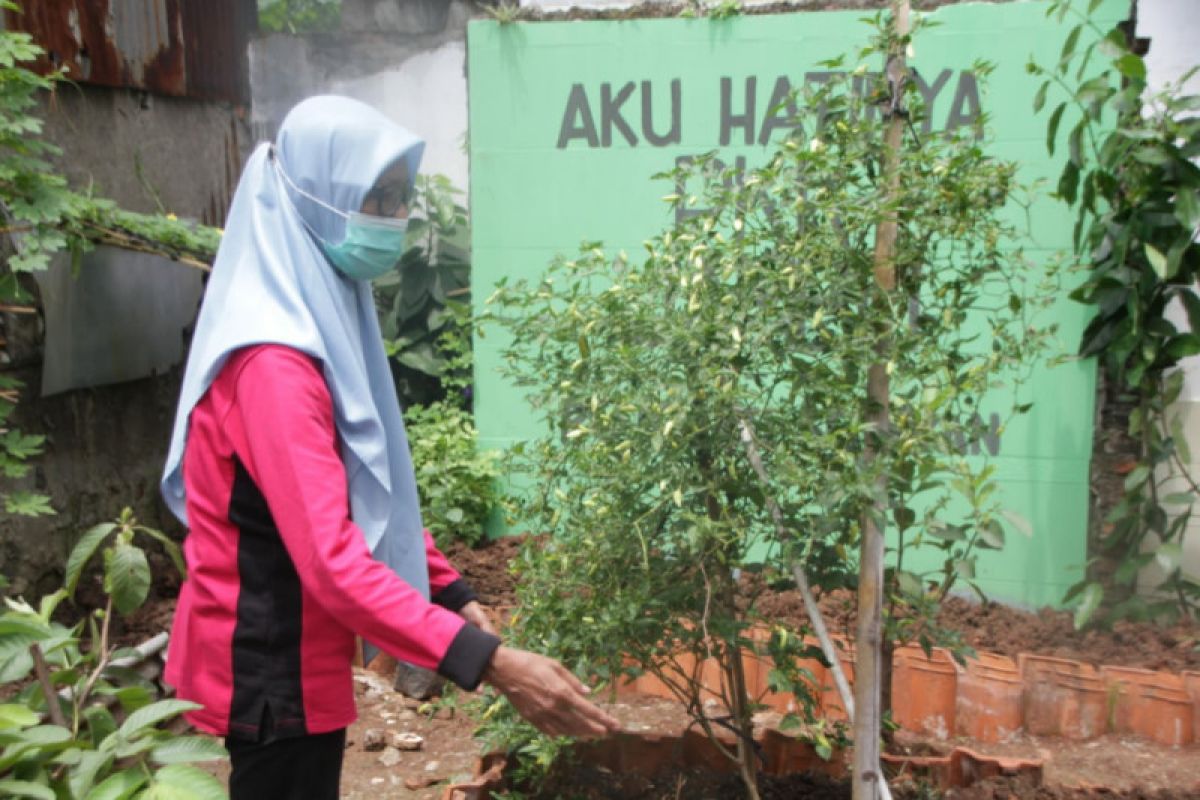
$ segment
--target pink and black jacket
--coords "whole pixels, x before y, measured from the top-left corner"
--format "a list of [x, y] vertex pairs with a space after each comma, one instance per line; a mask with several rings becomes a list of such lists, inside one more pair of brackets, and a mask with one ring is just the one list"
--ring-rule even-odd
[[351, 668], [357, 634], [398, 658], [434, 670], [466, 689], [474, 689], [500, 640], [467, 623], [454, 612], [476, 596], [424, 532], [432, 602], [372, 557], [363, 536], [350, 517], [346, 475], [341, 460], [331, 398], [317, 360], [282, 345], [256, 345], [235, 351], [191, 413], [183, 464], [189, 531], [184, 547], [189, 575], [181, 590], [172, 632], [165, 678], [181, 697], [205, 706], [186, 715], [197, 728], [213, 734], [259, 739], [268, 718], [273, 738], [312, 734], [344, 728], [356, 718]]

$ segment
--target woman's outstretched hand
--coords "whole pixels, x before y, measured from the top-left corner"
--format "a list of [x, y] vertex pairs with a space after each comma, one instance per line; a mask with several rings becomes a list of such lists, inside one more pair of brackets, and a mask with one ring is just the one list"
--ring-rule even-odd
[[530, 652], [502, 646], [496, 650], [483, 678], [507, 697], [521, 716], [547, 735], [583, 738], [597, 738], [620, 730], [620, 723], [587, 699], [589, 690], [567, 669], [553, 659]]

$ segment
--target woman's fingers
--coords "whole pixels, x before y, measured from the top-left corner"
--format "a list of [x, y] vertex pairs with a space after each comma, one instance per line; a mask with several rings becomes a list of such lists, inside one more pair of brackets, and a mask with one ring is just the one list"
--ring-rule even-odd
[[510, 699], [517, 711], [544, 733], [589, 738], [603, 735], [620, 729], [619, 722], [587, 699], [588, 690], [577, 677], [556, 661], [539, 655], [502, 646], [494, 656], [488, 674], [488, 680]]

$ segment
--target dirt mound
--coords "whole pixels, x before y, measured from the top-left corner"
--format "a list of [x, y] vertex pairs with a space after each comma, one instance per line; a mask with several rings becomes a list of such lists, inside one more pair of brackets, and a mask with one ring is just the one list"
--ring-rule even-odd
[[[1075, 630], [1072, 613], [1047, 608], [1030, 612], [991, 602], [984, 604], [952, 596], [942, 605], [937, 621], [940, 626], [960, 633], [964, 643], [978, 650], [994, 652], [1014, 657], [1021, 652], [1030, 652], [1092, 663], [1140, 667], [1159, 670], [1176, 671], [1200, 669], [1200, 624], [1185, 621], [1171, 626], [1142, 622], [1118, 622], [1110, 629]], [[808, 623], [802, 599], [796, 589], [777, 592], [766, 591], [759, 597], [757, 607], [766, 619], [807, 627]], [[856, 607], [853, 593], [842, 590], [821, 596], [818, 602], [832, 633], [852, 637], [855, 629]], [[748, 590], [759, 589], [753, 577], [744, 582]]]

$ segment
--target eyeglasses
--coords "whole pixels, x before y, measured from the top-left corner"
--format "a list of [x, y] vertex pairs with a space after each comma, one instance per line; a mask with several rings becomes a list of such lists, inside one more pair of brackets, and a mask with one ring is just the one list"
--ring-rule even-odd
[[408, 182], [391, 182], [372, 188], [366, 195], [363, 203], [364, 207], [373, 202], [376, 206], [374, 213], [380, 216], [392, 217], [403, 207], [408, 205], [410, 197]]

